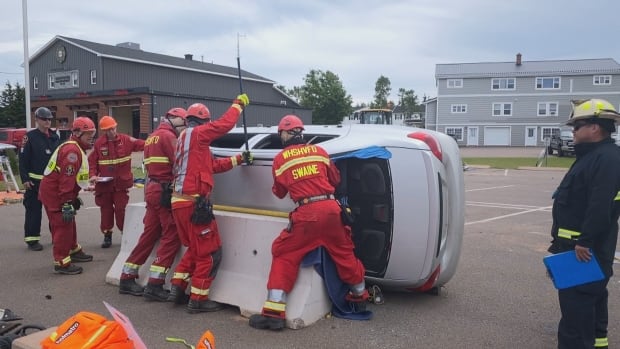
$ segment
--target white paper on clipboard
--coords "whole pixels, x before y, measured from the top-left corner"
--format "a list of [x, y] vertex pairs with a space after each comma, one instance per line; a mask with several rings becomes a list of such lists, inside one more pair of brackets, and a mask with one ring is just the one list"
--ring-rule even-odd
[[129, 339], [133, 340], [135, 349], [147, 349], [147, 348], [143, 341], [138, 334], [129, 319], [125, 315], [105, 301], [102, 301], [114, 319], [116, 321], [124, 328], [127, 334]]
[[113, 177], [98, 177], [96, 181], [97, 182], [108, 182], [113, 180]]

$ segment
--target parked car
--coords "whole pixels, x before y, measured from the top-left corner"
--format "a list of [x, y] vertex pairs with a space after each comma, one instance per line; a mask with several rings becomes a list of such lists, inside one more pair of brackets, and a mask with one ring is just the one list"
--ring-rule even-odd
[[559, 134], [554, 134], [551, 136], [549, 145], [547, 149], [548, 154], [552, 155], [555, 151], [559, 157], [566, 155], [574, 155], [574, 147], [572, 130], [568, 129], [561, 129]]
[[[356, 217], [352, 227], [356, 253], [366, 267], [366, 277], [369, 284], [376, 284], [386, 289], [406, 291], [437, 291], [438, 287], [448, 282], [455, 273], [460, 254], [464, 227], [464, 196], [463, 169], [458, 146], [452, 137], [435, 131], [402, 126], [349, 124], [334, 126], [307, 125], [304, 136], [308, 144], [320, 144], [330, 155], [340, 170], [342, 181], [335, 195], [347, 201]], [[287, 213], [295, 208], [293, 201], [277, 199], [271, 192], [273, 181], [271, 169], [273, 158], [282, 148], [276, 127], [247, 127], [248, 146], [254, 157], [254, 164], [241, 171], [232, 171], [216, 176], [212, 200], [217, 205], [250, 210], [274, 211]], [[231, 156], [245, 150], [243, 128], [236, 128], [210, 145], [215, 157]]]
[[24, 136], [27, 132], [27, 128], [0, 128], [0, 143], [9, 144], [14, 145], [18, 150], [21, 149]]

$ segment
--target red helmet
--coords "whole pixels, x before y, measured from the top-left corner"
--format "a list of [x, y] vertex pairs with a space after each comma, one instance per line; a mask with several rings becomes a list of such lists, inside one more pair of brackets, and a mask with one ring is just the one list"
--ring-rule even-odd
[[94, 132], [96, 130], [94, 122], [89, 118], [84, 116], [79, 116], [81, 117], [77, 117], [73, 122], [72, 127], [72, 131], [79, 130], [83, 132], [93, 131]]
[[205, 120], [209, 120], [210, 118], [210, 112], [208, 108], [203, 104], [199, 103], [195, 103], [190, 106], [187, 110], [187, 117], [193, 116], [194, 117]]
[[176, 107], [171, 109], [166, 113], [166, 117], [178, 117], [184, 119], [186, 118], [187, 114], [186, 110], [182, 108], [178, 107]]
[[304, 126], [302, 121], [298, 116], [290, 114], [283, 117], [279, 123], [278, 128], [278, 132], [283, 131], [289, 131], [296, 128], [300, 128], [304, 131]]

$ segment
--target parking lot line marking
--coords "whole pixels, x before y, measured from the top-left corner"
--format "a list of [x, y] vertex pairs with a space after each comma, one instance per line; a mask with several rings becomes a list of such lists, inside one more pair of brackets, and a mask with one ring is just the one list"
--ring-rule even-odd
[[534, 209], [527, 210], [499, 216], [472, 222], [466, 222], [465, 225], [469, 225], [473, 224], [484, 223], [492, 221], [524, 214], [534, 212], [538, 212], [547, 210], [551, 208], [551, 206], [546, 206], [548, 207], [541, 207]]
[[515, 185], [507, 185], [505, 186], [499, 186], [493, 187], [481, 188], [465, 190], [465, 192], [469, 192], [478, 191], [487, 190], [498, 189], [512, 187]]
[[499, 203], [483, 202], [467, 201], [465, 205], [474, 206], [486, 207], [497, 208], [520, 209], [522, 210], [533, 209], [538, 209], [541, 207], [537, 206], [534, 206], [518, 204], [509, 204]]

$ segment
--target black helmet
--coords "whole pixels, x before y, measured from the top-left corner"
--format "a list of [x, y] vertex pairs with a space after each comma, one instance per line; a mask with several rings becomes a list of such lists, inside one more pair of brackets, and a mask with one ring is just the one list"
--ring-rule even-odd
[[52, 119], [53, 117], [52, 113], [48, 108], [44, 107], [40, 107], [35, 111], [35, 115], [37, 118], [46, 119]]

